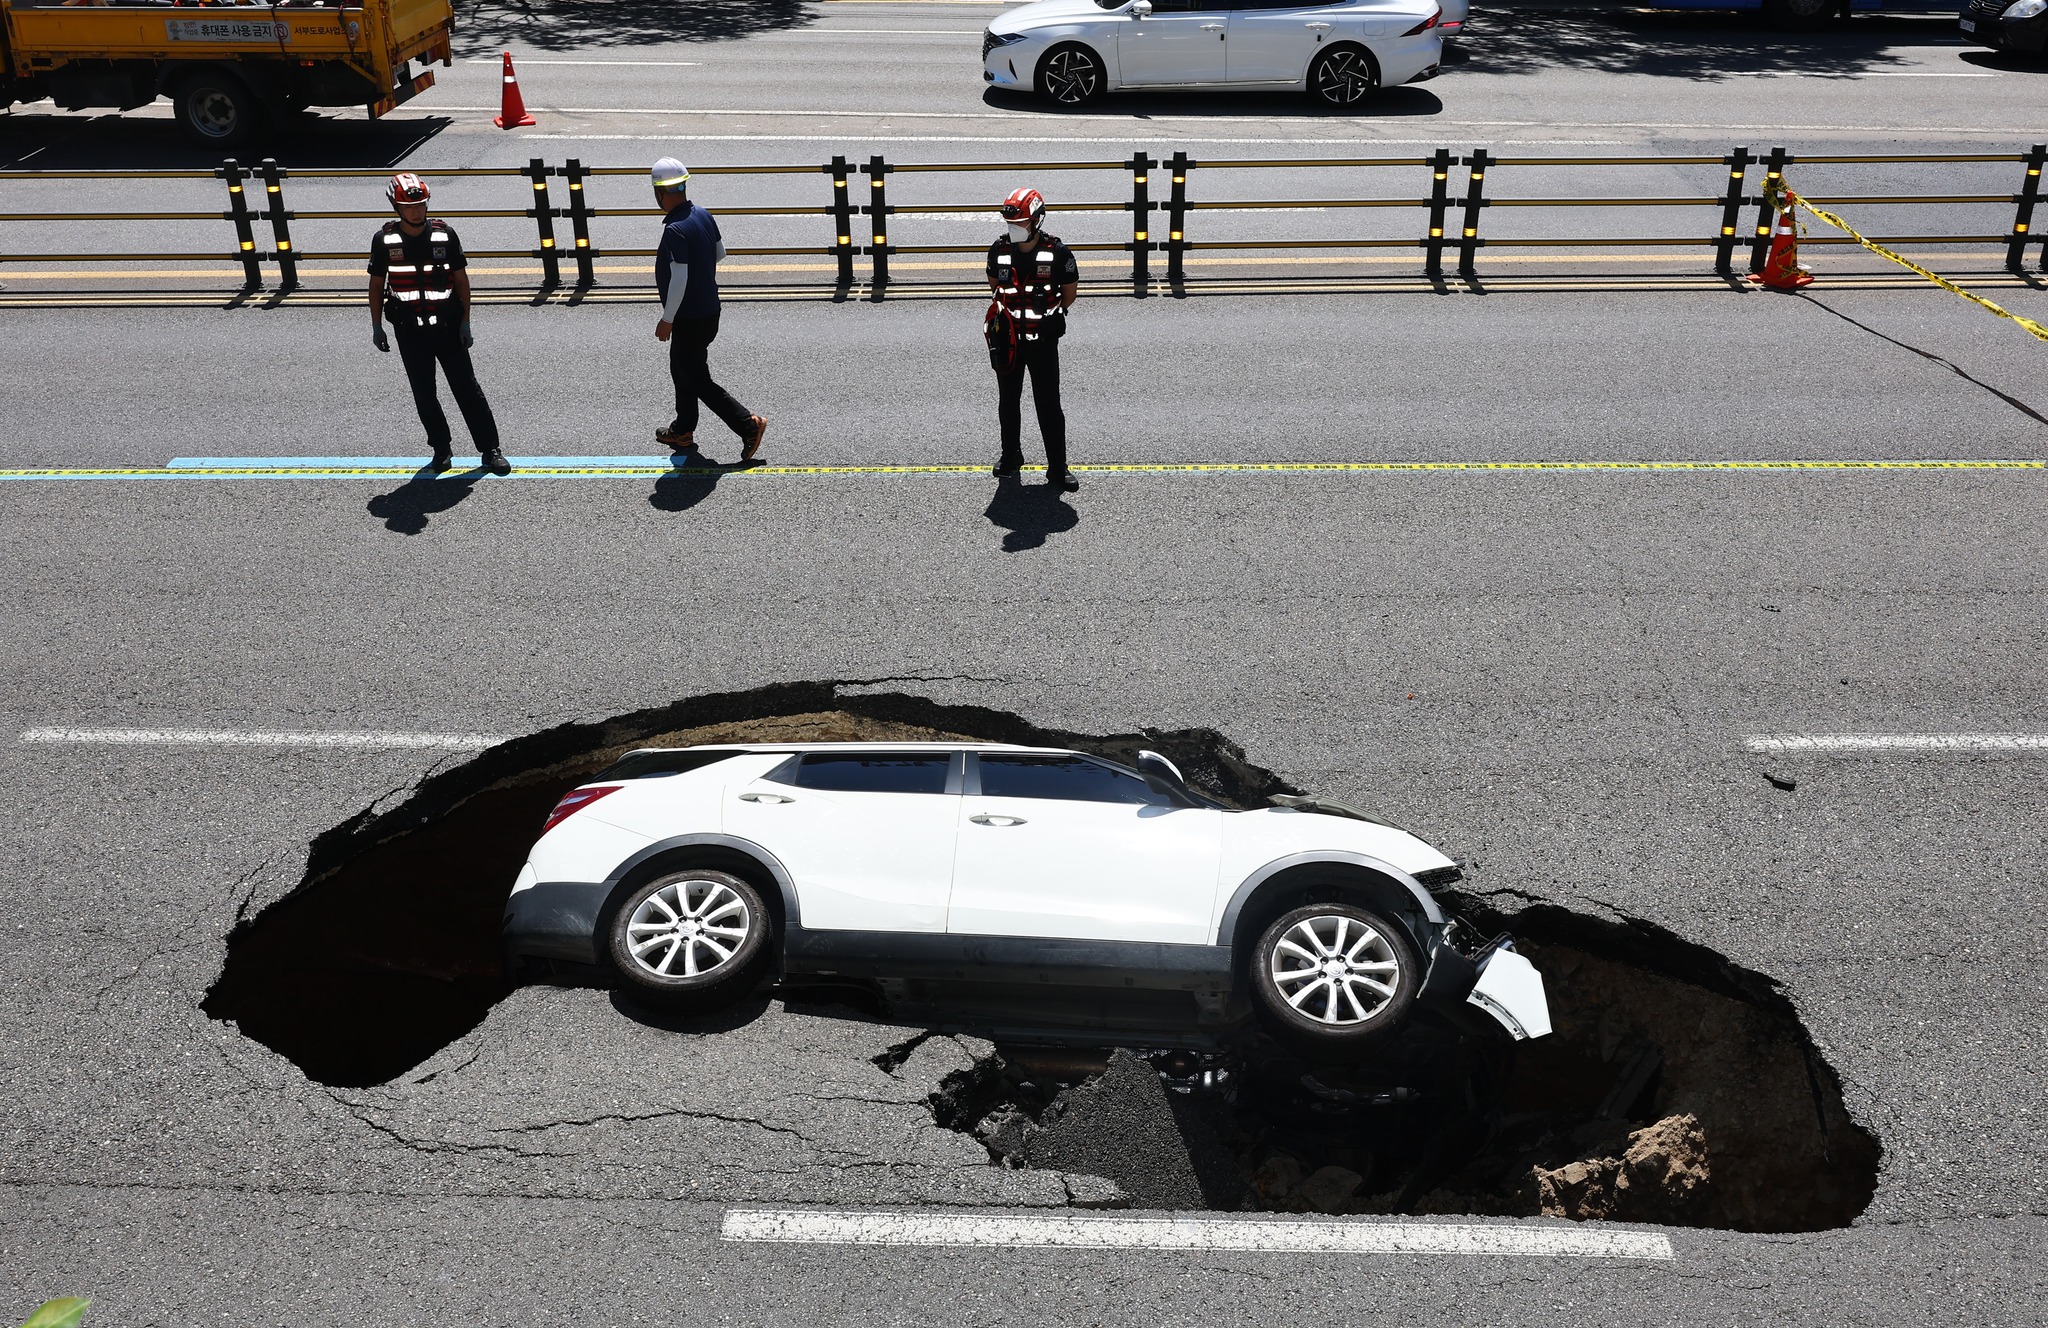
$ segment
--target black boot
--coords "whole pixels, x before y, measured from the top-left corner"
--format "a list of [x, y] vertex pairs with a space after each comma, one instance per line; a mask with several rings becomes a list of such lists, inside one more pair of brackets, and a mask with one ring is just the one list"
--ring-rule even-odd
[[440, 446], [435, 448], [427, 465], [428, 469], [437, 474], [444, 473], [452, 467], [452, 451], [446, 446]]
[[500, 450], [494, 448], [483, 453], [481, 460], [485, 469], [495, 475], [503, 476], [511, 474], [511, 468], [508, 461]]

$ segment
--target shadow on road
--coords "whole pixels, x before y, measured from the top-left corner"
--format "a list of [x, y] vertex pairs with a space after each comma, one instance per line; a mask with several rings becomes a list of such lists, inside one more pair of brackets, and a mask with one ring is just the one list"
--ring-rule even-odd
[[1506, 7], [1484, 12], [1456, 44], [1465, 51], [1461, 72], [1533, 74], [1557, 68], [1580, 68], [1606, 73], [1635, 74], [1708, 82], [1731, 76], [1783, 69], [1809, 74], [1848, 74], [1889, 69], [1917, 62], [1917, 55], [1891, 54], [1888, 48], [1954, 40], [1958, 36], [1956, 15], [1861, 15], [1814, 32], [1800, 33], [1772, 29], [1759, 14]]
[[443, 116], [372, 121], [349, 117], [345, 107], [299, 116], [274, 138], [232, 154], [190, 143], [173, 120], [109, 113], [85, 117], [44, 112], [46, 105], [0, 117], [0, 168], [52, 170], [213, 169], [229, 154], [251, 163], [270, 156], [290, 168], [362, 168], [398, 165], [453, 123]]
[[1354, 108], [1327, 107], [1298, 93], [1248, 92], [1218, 96], [1214, 92], [1190, 90], [1130, 91], [1115, 93], [1085, 107], [1063, 107], [1027, 93], [985, 90], [982, 101], [990, 108], [1060, 117], [1126, 117], [1139, 122], [1155, 117], [1256, 116], [1298, 120], [1377, 118], [1394, 119], [1433, 116], [1444, 112], [1444, 104], [1435, 94], [1417, 85], [1384, 89], [1367, 104]]
[[1074, 529], [1078, 524], [1078, 515], [1057, 488], [1044, 484], [1024, 484], [1016, 475], [999, 479], [996, 492], [985, 511], [986, 518], [993, 524], [1006, 530], [1001, 546], [1005, 552], [1017, 552], [1044, 546], [1049, 536]]
[[458, 4], [457, 49], [460, 54], [494, 54], [509, 40], [548, 50], [651, 45], [675, 42], [737, 39], [816, 23], [822, 10], [801, 0], [614, 0], [469, 0]]
[[687, 461], [679, 454], [673, 459], [671, 471], [658, 479], [648, 499], [650, 505], [658, 510], [669, 512], [682, 512], [694, 507], [709, 497], [722, 477], [730, 473], [754, 468], [761, 464], [760, 460], [723, 464], [706, 459]]
[[383, 519], [387, 529], [408, 536], [420, 533], [429, 525], [432, 517], [448, 511], [466, 499], [486, 473], [481, 467], [442, 478], [424, 467], [400, 488], [370, 499], [366, 507], [369, 514]]

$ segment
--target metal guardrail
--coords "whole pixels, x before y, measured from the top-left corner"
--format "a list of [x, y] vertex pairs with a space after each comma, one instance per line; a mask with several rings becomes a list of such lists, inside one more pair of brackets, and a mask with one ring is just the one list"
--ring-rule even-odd
[[[732, 256], [829, 256], [840, 297], [863, 280], [878, 301], [892, 284], [892, 255], [981, 255], [985, 244], [903, 244], [890, 240], [891, 218], [903, 211], [939, 215], [989, 212], [986, 202], [891, 205], [887, 193], [892, 175], [1107, 172], [1129, 175], [1128, 197], [1050, 204], [1052, 212], [1128, 212], [1130, 239], [1070, 244], [1077, 251], [1128, 252], [1133, 294], [1150, 293], [1154, 255], [1163, 258], [1167, 287], [1178, 294], [1188, 285], [1187, 255], [1199, 251], [1419, 249], [1422, 276], [1440, 280], [1454, 251], [1458, 280], [1476, 280], [1482, 249], [1692, 247], [1712, 251], [1713, 274], [1730, 279], [1746, 237], [1750, 272], [1763, 265], [1773, 228], [1769, 194], [1790, 166], [2016, 163], [2023, 171], [2015, 193], [1814, 195], [1824, 205], [2013, 205], [2013, 221], [2003, 233], [1880, 235], [1871, 238], [1892, 245], [1988, 243], [2005, 246], [2004, 269], [2022, 275], [2029, 243], [2041, 243], [2040, 267], [2048, 271], [2048, 241], [2032, 231], [2048, 144], [2017, 153], [1805, 155], [1776, 146], [1760, 157], [1741, 145], [1724, 155], [1498, 156], [1485, 149], [1400, 157], [1199, 159], [1180, 151], [1161, 159], [1138, 151], [1126, 160], [894, 163], [877, 154], [859, 165], [840, 155], [821, 165], [703, 166], [693, 174], [710, 177], [825, 176], [831, 192], [817, 205], [717, 206], [721, 217], [819, 217], [831, 221], [830, 244], [730, 247]], [[285, 201], [287, 180], [384, 179], [378, 169], [288, 169], [268, 158], [250, 167], [230, 158], [214, 171], [0, 171], [0, 183], [101, 180], [110, 182], [220, 180], [228, 193], [224, 211], [0, 212], [0, 225], [91, 221], [226, 221], [235, 233], [232, 251], [117, 253], [0, 252], [0, 263], [235, 262], [242, 268], [244, 294], [264, 289], [264, 265], [275, 265], [279, 295], [300, 287], [299, 263], [359, 259], [361, 251], [305, 251], [291, 235], [294, 221], [389, 218], [386, 210], [296, 210]], [[453, 168], [431, 172], [435, 180], [494, 177], [527, 181], [531, 207], [435, 211], [445, 218], [531, 219], [536, 243], [531, 249], [471, 249], [472, 258], [539, 259], [542, 291], [597, 288], [596, 257], [651, 257], [652, 248], [599, 248], [591, 239], [594, 219], [655, 213], [654, 208], [597, 207], [588, 198], [587, 182], [601, 177], [645, 175], [640, 167], [592, 167], [573, 157], [556, 166], [534, 157], [525, 167]], [[1708, 193], [1644, 196], [1509, 197], [1489, 189], [1502, 173], [1534, 168], [1657, 168], [1726, 167], [1725, 183]], [[1407, 236], [1310, 236], [1268, 239], [1207, 239], [1193, 234], [1191, 216], [1212, 209], [1263, 212], [1388, 209], [1415, 211], [1419, 225]], [[1427, 173], [1425, 191], [1408, 197], [1194, 198], [1190, 181], [1232, 173], [1308, 170]], [[1692, 235], [1488, 236], [1481, 221], [1491, 209], [1609, 209], [1628, 215], [1671, 208], [1704, 210], [1713, 220]], [[855, 176], [866, 176], [866, 202], [854, 202]], [[1154, 174], [1166, 171], [1164, 200], [1154, 199]], [[1852, 244], [1846, 237], [1818, 236], [1805, 244]], [[856, 242], [855, 218], [868, 218], [866, 243]], [[562, 182], [563, 206], [552, 198], [551, 181]], [[1155, 236], [1154, 217], [1163, 218], [1165, 235]], [[566, 244], [555, 223], [567, 222]]]

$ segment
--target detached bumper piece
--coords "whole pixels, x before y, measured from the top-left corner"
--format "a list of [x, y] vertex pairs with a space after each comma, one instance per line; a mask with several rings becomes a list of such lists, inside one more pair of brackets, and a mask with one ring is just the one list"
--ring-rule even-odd
[[1504, 939], [1480, 960], [1478, 978], [1466, 1002], [1493, 1017], [1517, 1042], [1548, 1035], [1552, 1030], [1542, 976], [1528, 960], [1512, 949], [1513, 941]]

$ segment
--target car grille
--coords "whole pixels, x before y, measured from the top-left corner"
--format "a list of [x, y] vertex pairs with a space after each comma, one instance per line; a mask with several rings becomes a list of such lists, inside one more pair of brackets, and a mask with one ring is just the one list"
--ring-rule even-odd
[[992, 31], [985, 31], [982, 52], [984, 60], [999, 44], [997, 37]]
[[1967, 12], [1979, 18], [1997, 18], [2013, 0], [1973, 0]]

